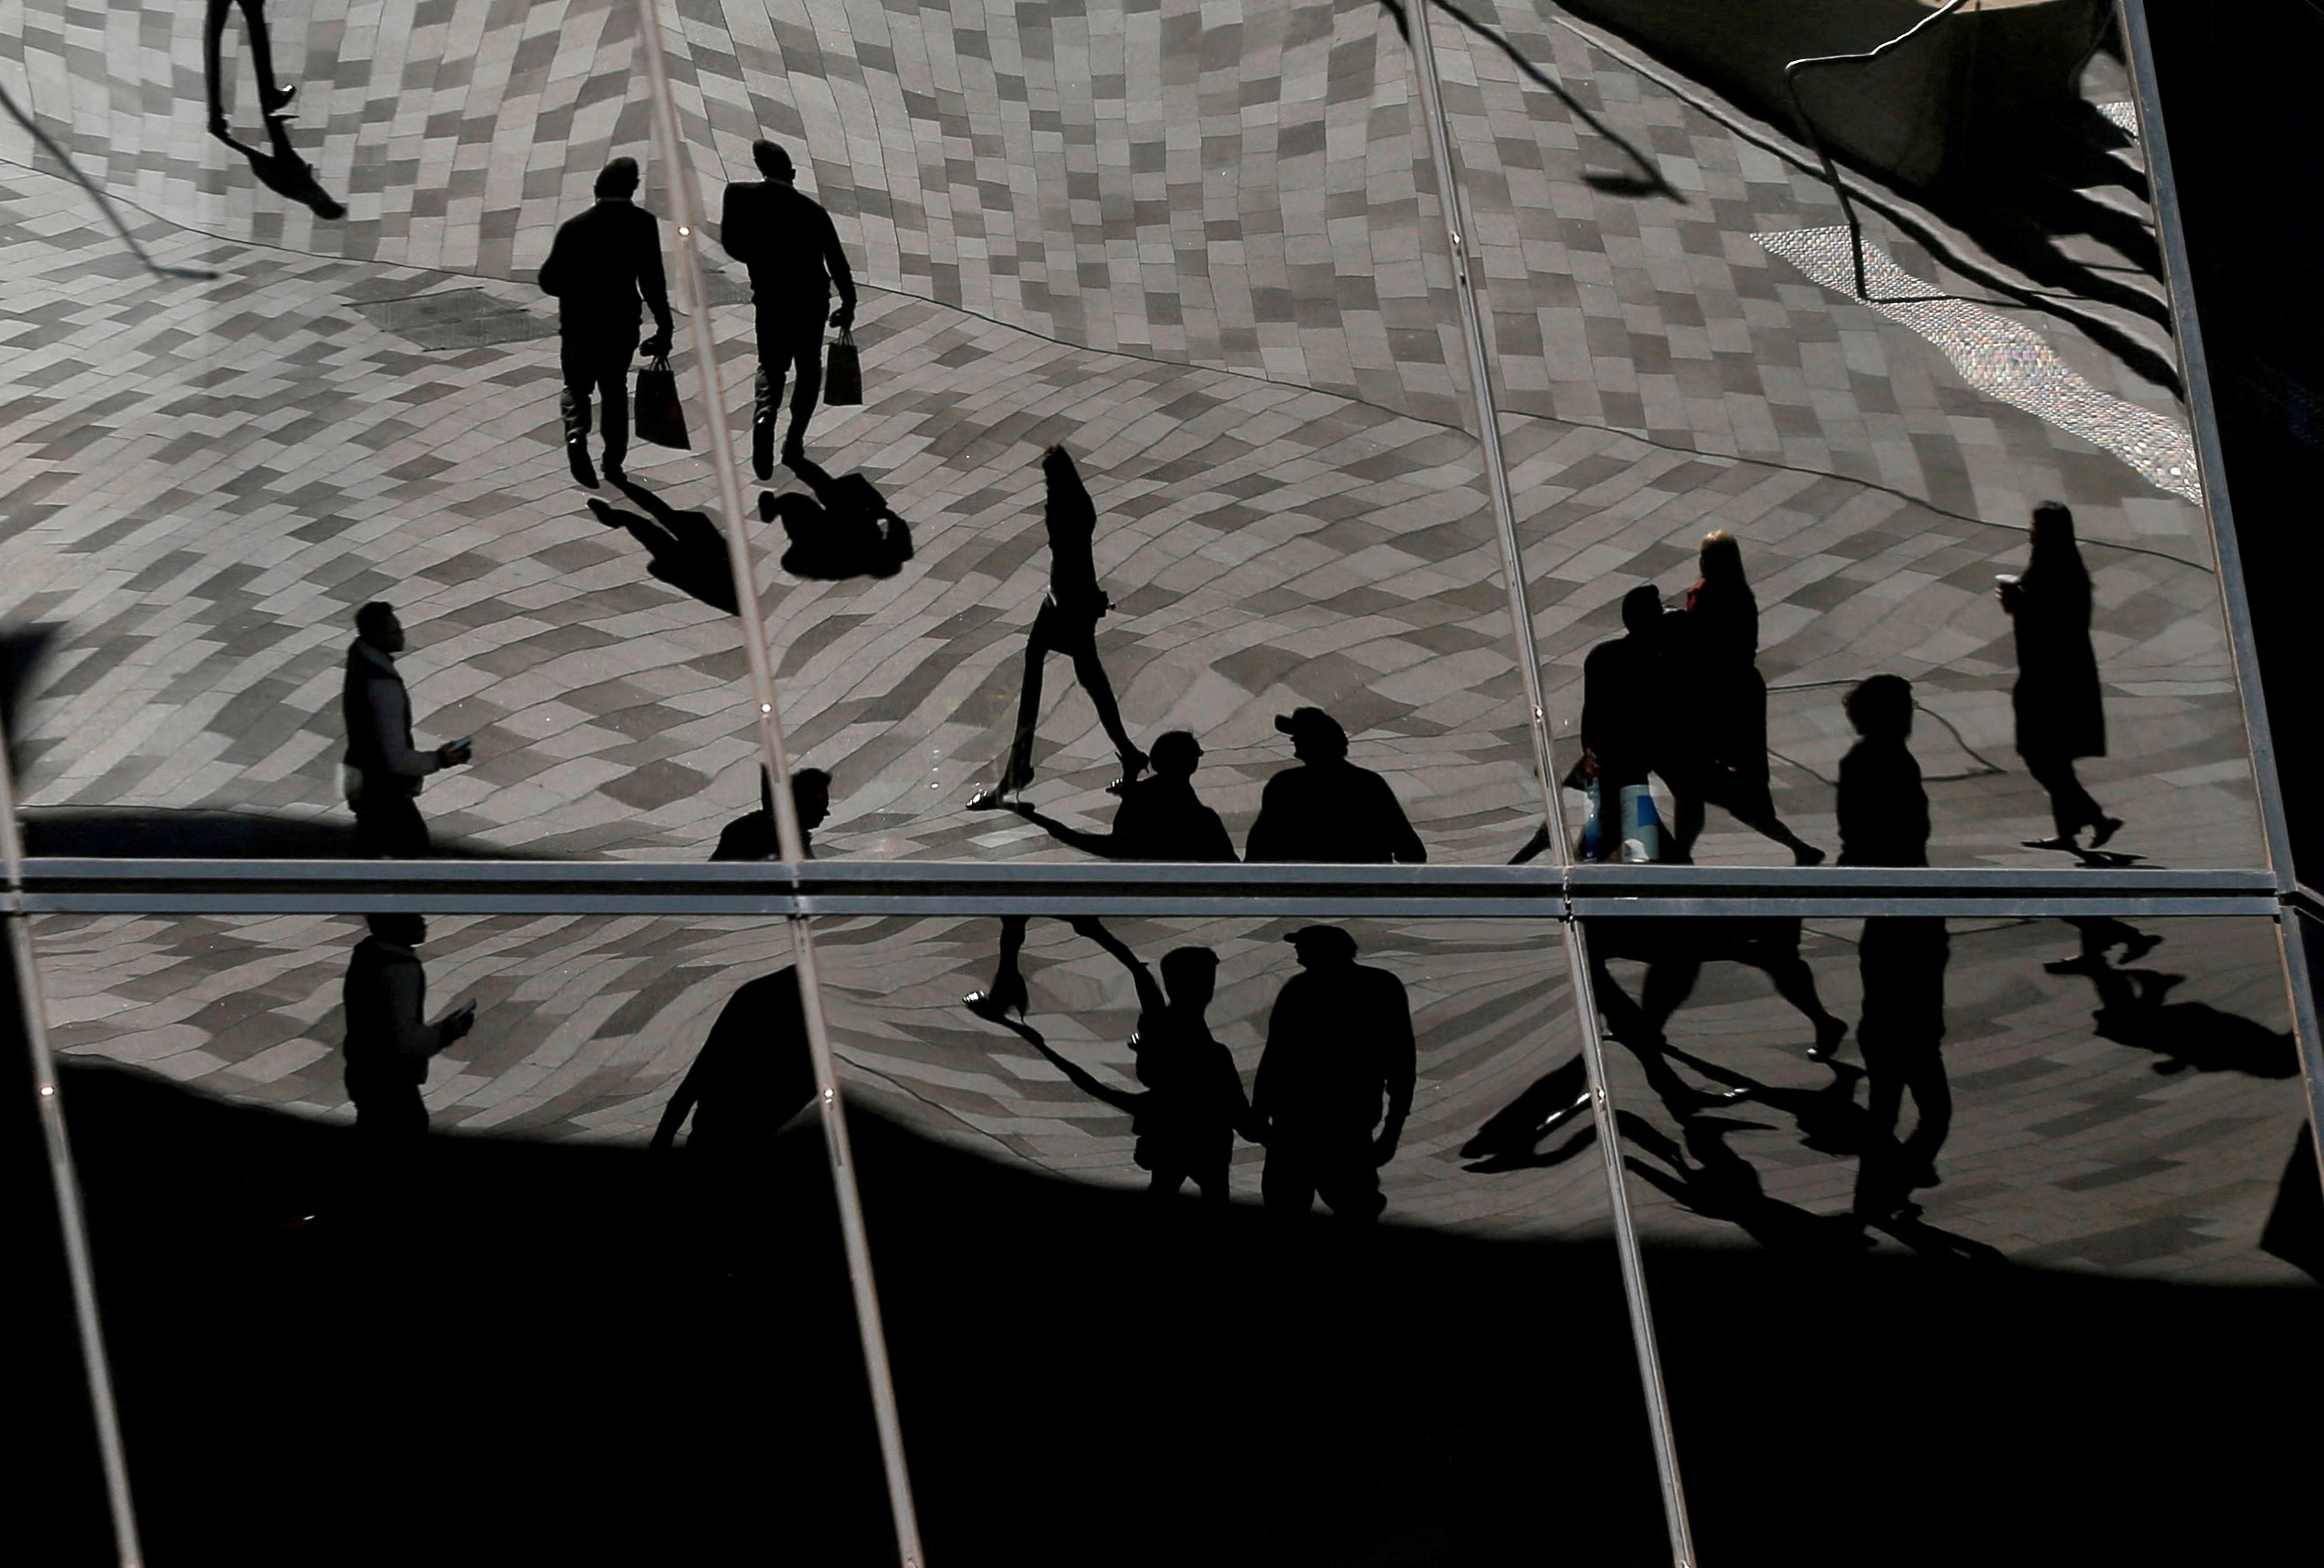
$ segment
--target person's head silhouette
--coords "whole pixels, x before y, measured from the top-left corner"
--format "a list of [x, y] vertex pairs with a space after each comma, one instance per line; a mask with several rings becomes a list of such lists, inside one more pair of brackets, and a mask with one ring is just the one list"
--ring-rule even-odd
[[1745, 575], [1738, 541], [1726, 529], [1717, 529], [1707, 535], [1701, 545], [1699, 555], [1700, 575], [1705, 582], [1734, 585], [1744, 583]]
[[1289, 714], [1277, 716], [1274, 721], [1276, 729], [1293, 738], [1295, 754], [1302, 763], [1329, 762], [1345, 758], [1349, 748], [1348, 737], [1339, 723], [1318, 707], [1301, 706]]
[[1868, 678], [1852, 688], [1844, 699], [1844, 710], [1852, 726], [1867, 738], [1902, 740], [1910, 734], [1914, 704], [1910, 684], [1904, 677], [1884, 673]]
[[810, 832], [826, 820], [829, 813], [831, 777], [827, 771], [818, 768], [806, 768], [795, 771], [791, 776], [792, 797], [800, 829], [804, 832]]
[[1201, 947], [1187, 947], [1172, 949], [1159, 960], [1160, 974], [1172, 1003], [1198, 1013], [1206, 1009], [1214, 995], [1218, 957], [1213, 949]]
[[360, 639], [384, 653], [392, 656], [402, 652], [406, 646], [405, 632], [392, 606], [385, 601], [370, 601], [359, 608], [355, 616], [355, 622]]
[[1624, 627], [1630, 633], [1643, 635], [1655, 631], [1663, 619], [1664, 611], [1659, 591], [1651, 585], [1640, 585], [1630, 590], [1621, 601], [1621, 617]]
[[781, 145], [770, 140], [761, 139], [754, 142], [752, 151], [755, 165], [767, 179], [788, 182], [796, 179], [796, 169], [790, 155]]
[[404, 947], [416, 947], [426, 940], [427, 928], [423, 915], [413, 912], [383, 912], [365, 915], [369, 934], [381, 941]]
[[1358, 954], [1358, 946], [1351, 935], [1340, 928], [1317, 925], [1301, 928], [1288, 934], [1284, 940], [1293, 945], [1299, 962], [1305, 969], [1322, 971], [1351, 966]]
[[1164, 734], [1156, 740], [1150, 751], [1150, 765], [1157, 777], [1181, 779], [1190, 777], [1200, 763], [1203, 753], [1196, 738], [1190, 731], [1174, 730]]
[[634, 196], [641, 183], [640, 167], [635, 159], [624, 156], [610, 160], [596, 178], [594, 188], [595, 195], [600, 198], [627, 199]]

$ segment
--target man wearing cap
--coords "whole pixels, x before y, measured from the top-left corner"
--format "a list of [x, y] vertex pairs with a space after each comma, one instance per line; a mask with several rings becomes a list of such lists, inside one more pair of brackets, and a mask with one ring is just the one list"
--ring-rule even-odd
[[1277, 730], [1292, 737], [1298, 765], [1273, 775], [1264, 788], [1260, 811], [1246, 840], [1245, 861], [1367, 864], [1425, 862], [1426, 852], [1388, 784], [1378, 774], [1348, 762], [1348, 738], [1339, 723], [1317, 707], [1304, 706], [1274, 720]]
[[835, 288], [841, 302], [828, 320], [844, 332], [854, 319], [856, 298], [850, 267], [830, 215], [818, 203], [795, 188], [796, 169], [787, 151], [772, 141], [754, 142], [752, 157], [764, 180], [729, 184], [723, 204], [720, 240], [728, 254], [745, 264], [752, 282], [760, 360], [752, 426], [752, 470], [761, 482], [772, 478], [772, 430], [787, 373], [795, 364], [797, 376], [783, 453], [788, 463], [804, 456], [804, 435], [822, 390], [825, 315]]
[[[627, 374], [632, 357], [641, 349], [651, 359], [669, 353], [674, 331], [656, 217], [632, 201], [641, 176], [635, 159], [613, 159], [595, 179], [594, 206], [560, 225], [538, 280], [543, 291], [558, 299], [563, 421], [569, 465], [576, 481], [590, 490], [599, 485], [587, 452], [592, 394], [601, 403], [604, 467], [609, 477], [622, 477], [629, 435]], [[658, 332], [641, 345], [640, 336], [643, 310], [651, 310]]]
[[1393, 1158], [1411, 1106], [1416, 1075], [1416, 1049], [1404, 983], [1387, 970], [1356, 964], [1356, 941], [1339, 928], [1310, 925], [1288, 935], [1304, 971], [1286, 983], [1274, 1005], [1252, 1095], [1254, 1118], [1268, 1152], [1261, 1182], [1264, 1205], [1272, 1211], [1305, 1214], [1319, 1195], [1336, 1218], [1357, 1221], [1375, 1220], [1385, 1206], [1377, 1172]]

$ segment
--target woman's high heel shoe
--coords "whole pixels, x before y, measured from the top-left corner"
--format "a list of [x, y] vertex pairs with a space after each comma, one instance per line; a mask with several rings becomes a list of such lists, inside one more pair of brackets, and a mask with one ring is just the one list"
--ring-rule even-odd
[[1001, 1022], [1012, 1010], [1021, 1022], [1025, 1016], [1028, 1000], [1028, 987], [1020, 974], [998, 977], [991, 988], [972, 991], [963, 997], [963, 1004], [974, 1014], [990, 1022]]

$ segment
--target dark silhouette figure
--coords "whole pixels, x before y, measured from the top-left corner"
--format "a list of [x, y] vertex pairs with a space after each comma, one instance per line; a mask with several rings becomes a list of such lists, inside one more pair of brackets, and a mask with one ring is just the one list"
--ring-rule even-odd
[[1663, 1162], [1659, 1166], [1636, 1155], [1625, 1156], [1626, 1168], [1692, 1213], [1732, 1224], [1770, 1250], [1814, 1252], [1861, 1250], [1867, 1243], [1860, 1230], [1767, 1195], [1754, 1165], [1725, 1142], [1738, 1132], [1764, 1130], [1764, 1124], [1710, 1117], [1697, 1117], [1684, 1123], [1683, 1144], [1629, 1111], [1618, 1111], [1616, 1120], [1628, 1146]]
[[825, 317], [835, 287], [841, 301], [828, 321], [844, 330], [853, 325], [857, 302], [851, 270], [829, 214], [795, 187], [796, 167], [787, 151], [770, 140], [754, 142], [752, 154], [764, 181], [730, 183], [724, 197], [720, 237], [727, 254], [744, 263], [751, 278], [760, 361], [752, 426], [752, 458], [755, 475], [762, 483], [772, 477], [772, 432], [787, 372], [795, 367], [797, 377], [782, 453], [794, 467], [803, 455], [803, 438], [822, 389]]
[[[596, 178], [593, 208], [562, 224], [539, 276], [541, 289], [558, 299], [563, 425], [569, 465], [576, 481], [589, 489], [598, 488], [587, 449], [593, 394], [601, 405], [604, 461], [609, 477], [622, 478], [629, 436], [628, 372], [632, 358], [641, 348], [650, 359], [669, 353], [674, 333], [655, 215], [632, 201], [641, 179], [636, 160], [623, 156], [611, 160]], [[641, 344], [642, 315], [650, 309], [658, 327], [654, 336]]]
[[[770, 780], [766, 768], [761, 768], [761, 807], [726, 824], [711, 857], [712, 862], [774, 860], [781, 857], [774, 819]], [[795, 769], [790, 775], [792, 798], [807, 857], [813, 858], [812, 832], [829, 816], [830, 775], [821, 768]]]
[[428, 936], [424, 919], [416, 913], [381, 913], [365, 917], [369, 933], [354, 949], [344, 982], [346, 1087], [356, 1110], [356, 1132], [365, 1148], [386, 1151], [407, 1147], [425, 1135], [428, 1115], [420, 1094], [430, 1059], [472, 1029], [476, 1005], [470, 1000], [436, 1023], [426, 1022], [426, 974], [416, 949]]
[[2045, 971], [2054, 974], [2082, 973], [2094, 963], [2102, 967], [2115, 948], [2122, 948], [2122, 962], [2126, 967], [2162, 944], [2163, 937], [2142, 931], [2117, 918], [2103, 917], [2067, 917], [2067, 923], [2077, 931], [2080, 940], [2080, 953], [2071, 958], [2045, 963]]
[[[1630, 589], [1620, 603], [1625, 635], [1593, 646], [1583, 661], [1582, 757], [1564, 783], [1585, 793], [1594, 782], [1597, 789], [1599, 830], [1592, 843], [1587, 826], [1576, 858], [1618, 858], [1621, 837], [1618, 827], [1622, 790], [1646, 784], [1649, 772], [1669, 749], [1663, 730], [1674, 695], [1671, 688], [1675, 673], [1669, 656], [1669, 636], [1659, 595], [1650, 585]], [[1545, 827], [1511, 864], [1530, 860], [1549, 846]]]
[[586, 503], [603, 526], [625, 530], [649, 552], [648, 574], [705, 604], [729, 614], [739, 614], [739, 602], [725, 537], [720, 527], [704, 511], [678, 511], [622, 473], [609, 457], [607, 473], [623, 495], [643, 509], [647, 517], [618, 509], [600, 499], [592, 497]]
[[914, 553], [909, 525], [888, 505], [882, 494], [861, 472], [835, 477], [803, 456], [794, 455], [788, 464], [808, 485], [813, 494], [761, 492], [760, 505], [761, 522], [780, 522], [789, 543], [780, 562], [783, 570], [796, 577], [840, 582], [858, 576], [894, 577]]
[[1305, 705], [1274, 720], [1277, 730], [1292, 738], [1297, 764], [1272, 775], [1264, 787], [1260, 809], [1246, 839], [1245, 859], [1251, 863], [1424, 864], [1426, 852], [1389, 785], [1379, 775], [1347, 761], [1349, 741], [1343, 728], [1321, 709]]
[[1148, 766], [1148, 757], [1129, 739], [1111, 683], [1096, 652], [1096, 624], [1112, 606], [1097, 580], [1093, 560], [1095, 508], [1072, 459], [1062, 445], [1052, 445], [1041, 458], [1046, 490], [1044, 520], [1051, 557], [1051, 582], [1029, 633], [1017, 722], [1010, 752], [996, 784], [977, 793], [968, 804], [971, 810], [998, 809], [1033, 782], [1032, 747], [1039, 715], [1045, 661], [1051, 651], [1066, 654], [1121, 762], [1120, 784], [1134, 780]]
[[2300, 1268], [2324, 1283], [2324, 1183], [2320, 1183], [2312, 1125], [2302, 1122], [2260, 1240], [2260, 1249]]
[[264, 0], [207, 0], [203, 40], [203, 57], [210, 134], [226, 140], [227, 125], [224, 106], [222, 42], [229, 11], [238, 6], [243, 15], [246, 41], [258, 86], [261, 107], [269, 123], [290, 117], [299, 86], [280, 84], [274, 76], [270, 32], [264, 12]]
[[[1795, 917], [1743, 917], [1707, 920], [1645, 916], [1596, 921], [1588, 927], [1590, 957], [1602, 1014], [1611, 1033], [1641, 1058], [1655, 1087], [1676, 1111], [1738, 1096], [1707, 1095], [1687, 1088], [1657, 1062], [1667, 1043], [1665, 1025], [1691, 994], [1705, 962], [1734, 961], [1766, 972], [1777, 993], [1812, 1022], [1816, 1038], [1807, 1052], [1813, 1060], [1830, 1058], [1849, 1027], [1821, 1004], [1812, 970], [1800, 953], [1803, 923]], [[1638, 960], [1646, 965], [1639, 1001], [1633, 1004], [1604, 964], [1616, 957]]]
[[[1019, 802], [1007, 807], [1072, 847], [1111, 860], [1233, 863], [1237, 857], [1222, 820], [1194, 794], [1190, 779], [1203, 755], [1197, 741], [1189, 731], [1171, 731], [1157, 739], [1151, 758], [1156, 776], [1125, 782], [1115, 791], [1120, 797], [1111, 832], [1097, 835], [1073, 829]], [[1029, 916], [1003, 916], [999, 961], [992, 986], [965, 995], [964, 1004], [981, 1016], [999, 1022], [1009, 1009], [1022, 1014], [1028, 1000], [1019, 958], [1028, 929]]]
[[2098, 1037], [2154, 1053], [2153, 1072], [2167, 1076], [2186, 1070], [2237, 1072], [2259, 1078], [2280, 1079], [2298, 1076], [2298, 1050], [2292, 1035], [2201, 1003], [2167, 1003], [2166, 997], [2186, 977], [2151, 970], [2112, 967], [2100, 958], [2075, 959], [2072, 970], [2091, 979], [2098, 1004], [2091, 1017]]
[[2106, 732], [2098, 668], [2090, 635], [2093, 589], [2076, 542], [2070, 509], [2055, 501], [2040, 504], [2033, 512], [2029, 564], [2022, 574], [1997, 578], [1997, 596], [2014, 624], [2019, 676], [2012, 692], [2016, 748], [2031, 774], [2050, 795], [2055, 831], [2052, 838], [2027, 841], [2027, 847], [2076, 851], [2078, 833], [2089, 827], [2092, 850], [2106, 845], [2123, 824], [2106, 813], [2076, 777], [2077, 759], [2106, 756]]
[[740, 986], [723, 1009], [659, 1121], [650, 1147], [657, 1152], [669, 1152], [691, 1117], [685, 1147], [688, 1158], [733, 1171], [763, 1154], [773, 1133], [816, 1098], [816, 1085], [796, 969], [788, 967]]
[[1825, 852], [1798, 838], [1779, 818], [1773, 804], [1767, 750], [1766, 684], [1756, 666], [1759, 616], [1736, 539], [1723, 528], [1707, 535], [1700, 549], [1700, 577], [1687, 595], [1685, 610], [1671, 625], [1679, 679], [1663, 699], [1683, 716], [1666, 733], [1665, 760], [1658, 768], [1673, 792], [1674, 859], [1687, 860], [1703, 827], [1705, 802], [1720, 805], [1742, 823], [1791, 850], [1795, 865], [1821, 865]]
[[266, 124], [268, 148], [264, 151], [240, 141], [222, 129], [216, 135], [244, 156], [256, 179], [268, 188], [312, 210], [318, 216], [332, 221], [346, 216], [346, 207], [320, 185], [314, 168], [291, 148], [283, 121], [270, 116]]
[[[1858, 950], [1864, 1000], [1857, 1035], [1868, 1084], [1868, 1112], [1853, 1214], [1867, 1224], [1918, 1214], [1910, 1192], [1938, 1182], [1934, 1160], [1949, 1132], [1953, 1105], [1941, 1054], [1949, 938], [1941, 917], [1880, 916], [1865, 921]], [[1907, 745], [1914, 706], [1909, 682], [1884, 674], [1861, 682], [1845, 698], [1845, 712], [1860, 738], [1840, 764], [1837, 798], [1842, 866], [1925, 867], [1931, 827], [1921, 771]], [[1913, 1134], [1900, 1142], [1895, 1134], [1907, 1092], [1915, 1103], [1916, 1121]]]
[[[1469, 1169], [1488, 1171], [1534, 1167], [1551, 1162], [1534, 1154], [1543, 1140], [1580, 1116], [1591, 1105], [1585, 1064], [1578, 1054], [1536, 1080], [1507, 1106], [1491, 1115], [1459, 1150], [1462, 1158], [1481, 1162]], [[1583, 1146], [1578, 1142], [1559, 1153], [1565, 1158]]]
[[430, 853], [429, 832], [415, 803], [423, 779], [436, 771], [469, 763], [473, 747], [466, 737], [423, 753], [413, 746], [410, 695], [393, 661], [407, 646], [404, 630], [390, 604], [376, 601], [362, 606], [355, 617], [358, 635], [347, 655], [341, 707], [347, 743], [341, 771], [342, 790], [355, 818], [358, 848], [375, 858], [420, 858]]
[[1131, 973], [1141, 1011], [1130, 1044], [1143, 1093], [1129, 1094], [1106, 1087], [1063, 1059], [1022, 1022], [1000, 1021], [1028, 1040], [1084, 1090], [1131, 1114], [1137, 1139], [1135, 1162], [1152, 1176], [1148, 1191], [1157, 1198], [1175, 1197], [1190, 1179], [1207, 1202], [1224, 1203], [1229, 1196], [1228, 1173], [1235, 1136], [1255, 1139], [1256, 1123], [1232, 1056], [1212, 1034], [1204, 1015], [1215, 990], [1217, 954], [1204, 947], [1173, 949], [1160, 961], [1160, 978], [1096, 920], [1076, 919], [1073, 927], [1112, 954]]
[[1335, 927], [1310, 926], [1289, 934], [1304, 971], [1286, 983], [1270, 1013], [1266, 1046], [1256, 1075], [1252, 1112], [1268, 1152], [1262, 1177], [1262, 1199], [1271, 1212], [1305, 1214], [1319, 1195], [1336, 1218], [1351, 1221], [1375, 1220], [1385, 1206], [1377, 1172], [1394, 1158], [1415, 1094], [1417, 1050], [1404, 984], [1388, 970], [1356, 964], [1357, 944], [1348, 933]]

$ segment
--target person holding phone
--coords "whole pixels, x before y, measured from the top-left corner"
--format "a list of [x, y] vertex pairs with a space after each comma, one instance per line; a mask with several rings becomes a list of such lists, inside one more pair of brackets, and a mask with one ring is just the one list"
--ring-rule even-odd
[[425, 1135], [428, 1116], [420, 1093], [431, 1059], [472, 1030], [477, 1005], [472, 998], [434, 1024], [426, 1022], [426, 978], [417, 949], [428, 936], [424, 917], [415, 913], [377, 913], [366, 916], [368, 933], [353, 950], [344, 984], [346, 1085], [356, 1113], [356, 1130], [363, 1146], [374, 1151], [405, 1146]]
[[347, 655], [341, 710], [348, 739], [341, 770], [342, 791], [355, 815], [358, 845], [366, 856], [377, 858], [426, 858], [432, 849], [427, 827], [415, 804], [424, 777], [447, 767], [466, 765], [472, 759], [472, 742], [466, 737], [425, 752], [414, 747], [410, 696], [394, 660], [407, 646], [405, 633], [392, 604], [374, 601], [361, 607], [355, 619], [358, 635]]

